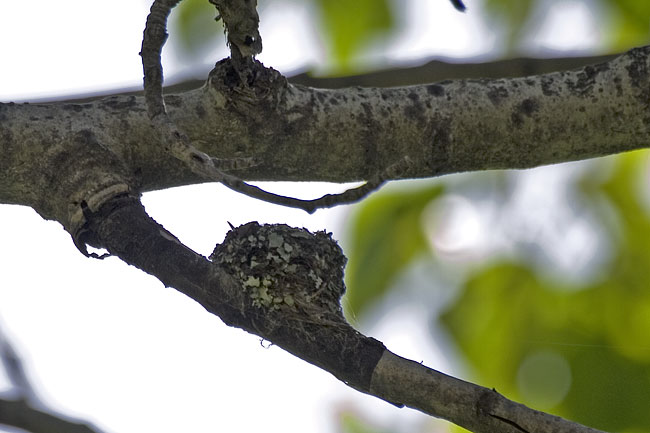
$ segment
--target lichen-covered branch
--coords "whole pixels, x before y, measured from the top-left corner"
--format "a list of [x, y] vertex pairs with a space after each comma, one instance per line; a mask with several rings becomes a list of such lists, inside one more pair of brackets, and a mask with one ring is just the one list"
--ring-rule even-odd
[[598, 433], [596, 430], [513, 403], [494, 391], [447, 376], [418, 363], [401, 358], [388, 351], [381, 342], [356, 332], [345, 320], [341, 312], [340, 299], [344, 292], [343, 270], [346, 260], [337, 244], [325, 232], [314, 233], [281, 225], [260, 226], [256, 223], [250, 223], [230, 231], [223, 244], [217, 245], [209, 261], [189, 249], [147, 215], [137, 198], [125, 194], [108, 202], [89, 217], [89, 230], [93, 235], [86, 240], [93, 245], [105, 247], [112, 254], [150, 274], [194, 299], [210, 312], [219, 316], [226, 324], [238, 327], [260, 336], [306, 361], [326, 370], [353, 388], [380, 398], [398, 406], [406, 405], [433, 416], [443, 418], [476, 432], [520, 433], [525, 432], [546, 433], [557, 432]]
[[[501, 168], [523, 168], [606, 155], [646, 147], [650, 141], [648, 127], [650, 84], [648, 76], [650, 46], [631, 51], [610, 62], [577, 70], [523, 78], [455, 81], [397, 88], [354, 88], [329, 90], [290, 85], [278, 72], [258, 65], [254, 79], [244, 90], [229, 60], [217, 64], [204, 88], [165, 97], [169, 116], [199, 150], [218, 158], [253, 158], [260, 163], [236, 172], [237, 176], [246, 180], [347, 181], [366, 180], [405, 156], [415, 162], [400, 178], [422, 178], [457, 172]], [[9, 176], [0, 177], [0, 202], [51, 207], [54, 197], [47, 191], [47, 183], [60, 184], [63, 174], [49, 168], [48, 156], [77, 153], [69, 147], [80, 130], [101, 139], [101, 152], [106, 152], [127, 170], [140, 190], [151, 190], [204, 181], [173, 157], [159, 154], [160, 135], [150, 123], [142, 97], [118, 96], [82, 104], [0, 104], [0, 169]], [[51, 177], [44, 183], [42, 170]]]

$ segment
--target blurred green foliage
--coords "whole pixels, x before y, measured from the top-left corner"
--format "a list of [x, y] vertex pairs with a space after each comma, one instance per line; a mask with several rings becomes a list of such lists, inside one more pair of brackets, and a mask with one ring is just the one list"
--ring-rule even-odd
[[[570, 281], [546, 274], [546, 270], [523, 254], [514, 254], [517, 259], [487, 259], [483, 264], [467, 266], [465, 279], [458, 288], [458, 296], [437, 319], [448, 333], [475, 381], [531, 406], [607, 431], [632, 432], [650, 432], [650, 284], [647, 271], [650, 267], [650, 201], [648, 151], [639, 151], [603, 159], [575, 178], [574, 184], [583, 204], [591, 207], [609, 243], [610, 260], [588, 281]], [[359, 318], [389, 292], [401, 289], [394, 285], [395, 276], [406, 271], [416, 258], [432, 253], [422, 230], [423, 211], [427, 205], [454, 191], [442, 181], [414, 191], [387, 192], [370, 198], [354, 213], [350, 223], [350, 246], [347, 250], [350, 260], [347, 277], [349, 305]], [[484, 183], [493, 173], [480, 173], [469, 176], [469, 182]]]
[[[400, 22], [398, 11], [405, 4], [398, 0], [292, 0], [312, 3], [313, 9], [312, 23], [327, 46], [328, 61], [331, 73], [342, 74], [352, 71], [362, 63], [362, 59], [369, 46], [396, 36], [409, 24]], [[565, 2], [557, 0], [466, 0], [466, 4], [470, 13], [478, 10], [483, 13], [487, 28], [498, 32], [508, 55], [518, 55], [526, 36], [548, 15], [552, 8], [562, 8]], [[605, 36], [604, 52], [614, 52], [646, 43], [650, 38], [650, 2], [635, 0], [583, 0], [593, 13], [597, 26]], [[216, 15], [214, 7], [205, 0], [186, 0], [179, 4], [179, 10], [172, 15], [172, 21], [177, 27], [177, 37], [183, 52], [189, 57], [198, 57], [223, 40], [218, 34], [224, 29], [220, 24], [215, 24], [213, 19]], [[265, 7], [272, 8], [275, 0], [258, 0], [263, 22]], [[447, 3], [449, 0], [429, 0]]]
[[[589, 284], [563, 284], [546, 277], [533, 264], [504, 261], [489, 264], [471, 275], [461, 289], [461, 296], [440, 318], [480, 382], [518, 400], [606, 431], [650, 431], [650, 283], [647, 272], [650, 267], [650, 251], [647, 247], [650, 236], [650, 216], [638, 190], [640, 179], [648, 173], [648, 153], [644, 151], [623, 155], [613, 160], [614, 171], [605, 182], [591, 182], [592, 173], [588, 172], [578, 181], [592, 198], [606, 199], [616, 216], [616, 221], [603, 214], [603, 229], [608, 230], [616, 242], [611, 246], [613, 259], [597, 282]], [[541, 353], [565, 367], [558, 368], [538, 362], [539, 368], [526, 374], [542, 374], [537, 384], [522, 372], [527, 360]], [[544, 387], [555, 384], [558, 394], [552, 402], [544, 398]], [[555, 380], [558, 373], [564, 375], [562, 380]]]
[[[634, 0], [598, 0], [584, 3], [591, 9], [598, 25], [605, 36], [605, 44], [601, 49], [606, 52], [614, 52], [645, 44], [650, 38], [650, 2]], [[550, 12], [551, 8], [562, 8], [564, 2], [560, 0], [547, 1], [543, 0], [485, 0], [485, 6], [488, 18], [504, 33], [507, 53], [516, 53], [518, 48], [528, 31], [543, 19]]]
[[216, 47], [219, 40], [226, 40], [219, 35], [223, 35], [223, 26], [221, 22], [214, 22], [217, 15], [215, 7], [206, 0], [186, 0], [181, 2], [177, 9], [172, 13], [171, 20], [175, 27], [176, 32], [170, 32], [179, 44], [181, 49], [180, 51], [186, 58], [194, 58], [199, 57], [207, 51]]
[[632, 0], [601, 0], [601, 5], [604, 16], [608, 17], [610, 28], [608, 41], [611, 49], [615, 51], [623, 50], [632, 47], [646, 44], [650, 38], [650, 2], [646, 1]]
[[[602, 160], [575, 178], [573, 185], [581, 205], [590, 208], [608, 241], [608, 261], [590, 281], [572, 281], [558, 279], [525, 254], [513, 254], [518, 260], [489, 258], [483, 263], [468, 265], [465, 278], [457, 289], [457, 297], [436, 320], [446, 330], [468, 370], [465, 376], [526, 404], [603, 430], [631, 433], [650, 432], [650, 277], [650, 205], [648, 152], [640, 151]], [[360, 318], [391, 291], [401, 290], [394, 285], [395, 275], [406, 271], [416, 258], [430, 253], [419, 223], [425, 203], [415, 200], [409, 210], [410, 196], [390, 193], [366, 199], [350, 220], [348, 295], [353, 309]], [[601, 0], [596, 16], [606, 31], [604, 51], [616, 51], [647, 43], [650, 38], [650, 2]], [[561, 7], [561, 2], [543, 2], [539, 0], [485, 0], [486, 19], [498, 22], [506, 36], [509, 52], [515, 50], [528, 31], [531, 17], [543, 16], [545, 7]], [[432, 191], [432, 200], [439, 200], [452, 191], [442, 179]], [[407, 255], [397, 253], [403, 240], [411, 240]], [[483, 174], [474, 174], [471, 181], [480, 185]], [[432, 264], [437, 260], [433, 251]]]
[[339, 430], [342, 433], [391, 433], [391, 431], [389, 430], [372, 426], [369, 423], [362, 419], [357, 414], [352, 411], [345, 411], [340, 415], [339, 422], [340, 423]]
[[526, 25], [535, 6], [538, 1], [534, 0], [485, 0], [485, 7], [488, 14], [489, 18], [497, 23], [496, 27], [500, 29], [504, 32], [505, 39], [507, 46], [507, 52], [513, 51], [522, 37], [526, 30]]
[[350, 68], [355, 57], [362, 54], [368, 43], [379, 37], [389, 37], [395, 28], [395, 21], [389, 0], [315, 0], [320, 16], [320, 21], [323, 31], [323, 35], [327, 40], [331, 58], [333, 62], [343, 72]]
[[344, 304], [348, 317], [354, 317], [362, 313], [377, 300], [381, 298], [391, 286], [395, 279], [415, 258], [429, 251], [428, 242], [424, 233], [420, 219], [424, 207], [443, 193], [441, 185], [414, 190], [394, 191], [376, 195], [367, 201], [355, 216], [349, 228], [350, 246], [346, 253], [352, 258], [346, 269], [346, 284], [354, 289], [348, 291]]

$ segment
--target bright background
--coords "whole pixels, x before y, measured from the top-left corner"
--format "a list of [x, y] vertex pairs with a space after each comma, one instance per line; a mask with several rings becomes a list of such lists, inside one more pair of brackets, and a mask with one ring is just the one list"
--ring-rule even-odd
[[[58, 223], [43, 221], [32, 209], [4, 204], [0, 209], [0, 327], [16, 345], [44, 403], [64, 414], [89, 420], [107, 432], [230, 432], [273, 431], [292, 432], [379, 431], [428, 432], [447, 431], [447, 425], [407, 409], [399, 409], [345, 387], [330, 375], [240, 330], [229, 328], [191, 300], [115, 258], [99, 261], [82, 257]], [[572, 205], [566, 186], [582, 172], [566, 164], [520, 173], [507, 208], [500, 208], [459, 188], [424, 209], [422, 227], [439, 261], [414, 260], [408, 272], [399, 273], [393, 290], [360, 317], [350, 317], [360, 330], [384, 342], [394, 352], [451, 374], [468, 375], [473, 366], [459, 355], [447, 334], [431, 324], [431, 314], [454, 299], [451, 287], [460, 284], [456, 264], [468, 260], [471, 265], [496, 253], [515, 256], [522, 239], [544, 253], [540, 266], [566, 280], [592, 278], [608, 259], [604, 238], [591, 215]], [[265, 49], [259, 60], [287, 74], [308, 69], [323, 74], [410, 63], [435, 56], [492, 58], [519, 53], [554, 56], [560, 49], [589, 54], [609, 38], [602, 26], [603, 9], [593, 1], [539, 1], [544, 7], [529, 16], [529, 30], [514, 47], [510, 32], [486, 19], [489, 2], [467, 0], [468, 12], [458, 14], [446, 0], [402, 0], [396, 14], [400, 24], [391, 36], [367, 45], [354, 57], [343, 49], [336, 51], [316, 24], [314, 2], [291, 0], [261, 0], [261, 31]], [[110, 3], [84, 0], [55, 1], [1, 2], [0, 8], [0, 101], [26, 101], [140, 86], [143, 72], [138, 54], [149, 1], [117, 0]], [[249, 199], [217, 185], [198, 185], [145, 194], [143, 200], [149, 213], [195, 251], [208, 256], [233, 223], [280, 223], [332, 232], [346, 250], [354, 244], [352, 228], [360, 219], [353, 205], [318, 211], [312, 216]], [[173, 26], [163, 57], [168, 83], [206, 75], [211, 64], [227, 54], [222, 42], [211, 43], [201, 55], [188, 55]], [[557, 365], [558, 386], [550, 394], [549, 408], [566, 396], [571, 382], [571, 367], [553, 352], [538, 352], [519, 367], [519, 376], [539, 365]], [[345, 190], [346, 185], [277, 183], [263, 185], [274, 191], [304, 198]], [[423, 184], [401, 182], [387, 188], [387, 194], [401, 194]], [[426, 291], [421, 282], [434, 280], [441, 290]], [[442, 266], [452, 270], [443, 279], [438, 272]], [[9, 385], [0, 371], [0, 389]], [[450, 177], [449, 183], [463, 184], [459, 177]]]

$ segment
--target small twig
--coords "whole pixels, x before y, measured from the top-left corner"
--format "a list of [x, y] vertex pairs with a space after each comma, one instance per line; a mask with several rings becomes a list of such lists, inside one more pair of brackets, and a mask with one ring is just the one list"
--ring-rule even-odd
[[395, 178], [396, 174], [403, 174], [411, 163], [410, 158], [406, 157], [398, 162], [390, 166], [381, 173], [376, 175], [365, 183], [357, 187], [349, 189], [341, 193], [335, 194], [328, 194], [316, 199], [300, 199], [274, 194], [252, 185], [246, 183], [235, 177], [226, 174], [221, 181], [227, 187], [251, 197], [257, 198], [265, 201], [290, 207], [301, 209], [311, 214], [318, 209], [325, 208], [330, 208], [338, 205], [349, 204], [360, 201], [368, 195], [376, 190], [387, 180]]
[[168, 36], [167, 30], [167, 19], [171, 11], [181, 0], [155, 0], [151, 6], [150, 13], [147, 18], [140, 55], [142, 57], [144, 77], [144, 93], [147, 104], [149, 117], [152, 119], [157, 116], [166, 113], [163, 97], [162, 85], [163, 81], [163, 72], [161, 60], [161, 56], [162, 48], [166, 41]]
[[192, 146], [186, 136], [174, 128], [173, 124], [165, 119], [156, 119], [161, 122], [160, 127], [169, 128], [167, 136], [172, 137], [167, 150], [178, 159], [186, 163], [193, 173], [197, 174], [207, 180], [220, 182], [230, 189], [250, 197], [276, 204], [301, 209], [311, 214], [319, 208], [328, 208], [343, 204], [349, 204], [360, 200], [377, 189], [386, 181], [397, 177], [407, 171], [412, 162], [407, 156], [371, 178], [363, 185], [350, 189], [338, 194], [327, 194], [319, 198], [307, 200], [284, 196], [272, 193], [245, 182], [241, 179], [223, 172], [215, 166], [214, 159]]
[[[221, 182], [230, 189], [248, 196], [276, 204], [302, 209], [309, 213], [321, 208], [326, 208], [358, 201], [381, 186], [385, 181], [405, 171], [410, 162], [407, 158], [391, 166], [384, 172], [375, 176], [363, 185], [338, 194], [329, 194], [317, 199], [305, 200], [274, 194], [247, 183], [237, 177], [221, 171], [229, 162], [211, 157], [195, 148], [188, 137], [179, 131], [167, 115], [162, 94], [163, 73], [161, 61], [161, 50], [167, 38], [167, 19], [171, 11], [181, 0], [154, 0], [144, 33], [141, 54], [143, 65], [145, 98], [150, 119], [166, 132], [165, 136], [169, 138], [166, 148], [173, 156], [182, 161], [195, 173], [208, 180]], [[261, 41], [255, 29], [246, 29], [258, 36], [252, 39], [255, 43], [249, 47], [249, 53], [253, 55], [261, 50]], [[247, 166], [254, 165], [254, 160], [244, 160], [240, 161], [232, 161], [232, 165]], [[255, 27], [258, 20], [253, 20]]]

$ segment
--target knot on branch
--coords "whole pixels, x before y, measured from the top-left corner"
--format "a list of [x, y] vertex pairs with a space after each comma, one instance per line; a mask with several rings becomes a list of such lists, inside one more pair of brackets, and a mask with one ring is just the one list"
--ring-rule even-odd
[[236, 93], [236, 96], [231, 99], [246, 99], [243, 97], [250, 97], [250, 103], [259, 102], [257, 100], [272, 96], [279, 95], [283, 89], [287, 88], [287, 80], [281, 73], [274, 69], [269, 67], [265, 67], [261, 62], [251, 59], [243, 63], [234, 61], [230, 58], [225, 58], [216, 63], [208, 78], [208, 85], [221, 92]]
[[305, 229], [292, 228], [286, 225], [262, 225], [252, 222], [230, 231], [222, 244], [217, 245], [210, 259], [239, 281], [250, 303], [244, 308], [254, 313], [243, 315], [256, 316], [255, 326], [262, 336], [273, 341], [272, 335], [282, 329], [308, 341], [314, 339], [313, 326], [336, 327], [348, 327], [342, 313], [340, 299], [344, 292], [343, 271], [346, 261], [341, 249], [328, 233], [322, 232], [311, 233]]

